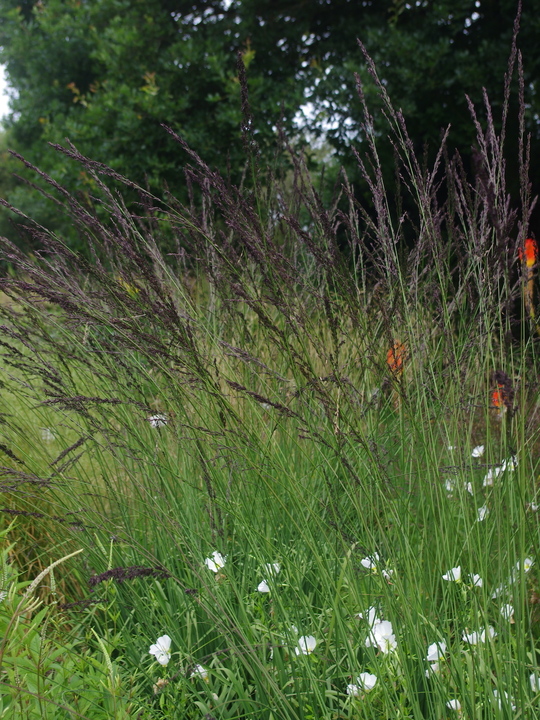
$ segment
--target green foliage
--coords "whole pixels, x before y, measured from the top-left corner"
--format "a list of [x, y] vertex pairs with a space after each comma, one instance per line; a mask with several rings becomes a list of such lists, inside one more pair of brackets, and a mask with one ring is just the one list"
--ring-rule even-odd
[[[90, 718], [97, 720], [108, 718], [129, 718], [137, 705], [137, 686], [124, 671], [118, 659], [111, 660], [111, 653], [122, 652], [121, 637], [103, 639], [90, 632], [95, 620], [91, 611], [84, 610], [70, 616], [57, 610], [58, 597], [52, 567], [46, 575], [49, 587], [38, 586], [29, 596], [30, 583], [19, 579], [18, 570], [9, 559], [14, 545], [6, 545], [7, 534], [13, 535], [15, 529], [11, 526], [0, 533], [3, 543], [1, 562], [0, 643], [0, 717], [8, 719], [25, 718], [31, 719]], [[35, 599], [36, 589], [44, 599]]]
[[[236, 55], [240, 52], [246, 65], [256, 139], [262, 151], [261, 163], [274, 163], [274, 130], [280, 121], [291, 138], [295, 116], [306, 101], [312, 102], [311, 119], [304, 121], [313, 138], [324, 133], [339, 162], [344, 162], [362, 200], [369, 203], [369, 193], [350, 158], [349, 147], [366, 142], [354, 74], [358, 72], [373, 110], [382, 108], [356, 39], [360, 38], [381, 70], [387, 90], [406, 114], [411, 142], [419, 153], [427, 142], [434, 154], [443, 128], [451, 124], [451, 141], [467, 160], [475, 139], [464, 94], [482, 104], [482, 87], [487, 90], [498, 123], [503, 81], [517, 5], [513, 0], [480, 3], [470, 0], [407, 3], [397, 0], [367, 4], [338, 0], [303, 3], [289, 1], [213, 0], [173, 3], [166, 0], [102, 0], [92, 3], [58, 0], [20, 3], [16, 0], [1, 0], [0, 5], [0, 57], [18, 94], [10, 124], [10, 145], [89, 203], [95, 189], [87, 173], [71, 167], [45, 143], [63, 143], [67, 136], [83, 153], [107, 164], [162, 196], [165, 184], [183, 202], [188, 196], [182, 170], [186, 158], [160, 126], [164, 122], [180, 134], [210, 165], [231, 173], [233, 182], [241, 179], [245, 166], [241, 137], [242, 113]], [[524, 5], [519, 43], [524, 57], [525, 122], [532, 135], [533, 155], [538, 153], [538, 98], [534, 88], [540, 62], [538, 43], [540, 0], [532, 0]], [[8, 188], [9, 200], [48, 227], [69, 228], [30, 188]], [[377, 134], [384, 138], [388, 128], [382, 112], [375, 111], [373, 123]], [[516, 147], [509, 155], [509, 180], [518, 176]], [[511, 110], [517, 107], [518, 87], [512, 87]], [[540, 187], [539, 170], [532, 168], [533, 187]], [[380, 148], [385, 160], [392, 157], [392, 147]], [[69, 241], [78, 248], [84, 243], [74, 234]], [[510, 122], [517, 126], [517, 114], [510, 112]], [[517, 181], [509, 186], [517, 199]], [[393, 181], [389, 170], [387, 186]]]

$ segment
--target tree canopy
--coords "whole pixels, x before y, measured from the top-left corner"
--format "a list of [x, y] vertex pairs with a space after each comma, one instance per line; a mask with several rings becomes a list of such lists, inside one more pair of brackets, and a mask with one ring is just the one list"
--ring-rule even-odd
[[[186, 158], [161, 125], [166, 124], [180, 134], [209, 164], [240, 178], [245, 161], [240, 131], [242, 112], [236, 54], [241, 53], [247, 73], [255, 136], [266, 160], [275, 152], [276, 125], [280, 124], [289, 138], [299, 135], [299, 125], [309, 130], [312, 137], [324, 134], [340, 162], [346, 158], [354, 176], [350, 145], [362, 146], [361, 108], [354, 75], [359, 72], [370, 106], [378, 108], [377, 92], [357, 39], [366, 46], [395, 105], [403, 109], [410, 135], [420, 154], [426, 142], [434, 150], [439, 143], [442, 129], [451, 124], [450, 144], [467, 156], [475, 135], [465, 96], [480, 105], [485, 86], [495, 115], [499, 116], [517, 3], [512, 0], [216, 0], [0, 0], [0, 61], [6, 63], [9, 80], [16, 92], [8, 125], [8, 144], [74, 191], [89, 192], [88, 179], [47, 145], [68, 138], [83, 152], [137, 181], [159, 189], [165, 185], [182, 197], [184, 181], [181, 169]], [[529, 0], [524, 6], [518, 43], [523, 53], [528, 130], [532, 133], [533, 158], [540, 150], [540, 105], [537, 89], [540, 65], [540, 0]], [[44, 222], [55, 223], [31, 192], [8, 187], [9, 198]], [[517, 85], [513, 83], [510, 122], [517, 125]], [[383, 135], [384, 119], [375, 111], [374, 122]], [[533, 184], [540, 188], [540, 171], [534, 167]]]

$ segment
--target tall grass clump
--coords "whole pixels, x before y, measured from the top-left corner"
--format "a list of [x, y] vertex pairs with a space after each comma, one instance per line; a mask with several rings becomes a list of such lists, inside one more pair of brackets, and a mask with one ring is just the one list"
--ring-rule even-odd
[[[357, 158], [372, 199], [371, 208], [359, 203], [345, 175], [333, 204], [324, 207], [301, 158], [291, 153], [291, 174], [283, 184], [260, 169], [242, 73], [248, 184], [235, 188], [170, 131], [190, 160], [184, 172], [193, 203], [164, 202], [68, 145], [57, 149], [82, 167], [95, 184], [92, 205], [82, 203], [41, 172], [50, 201], [72, 219], [94, 256], [86, 261], [41, 226], [28, 228], [44, 250], [31, 258], [3, 239], [4, 258], [15, 271], [2, 281], [3, 433], [5, 514], [43, 511], [57, 528], [62, 556], [84, 546], [70, 572], [80, 577], [81, 602], [100, 601], [90, 616], [98, 638], [116, 637], [114, 661], [138, 681], [141, 717], [229, 719], [535, 718], [539, 703], [538, 607], [538, 365], [534, 302], [535, 242], [527, 233], [533, 205], [527, 176], [529, 152], [520, 109], [520, 204], [512, 206], [505, 185], [504, 135], [513, 73], [522, 91], [521, 58], [514, 41], [505, 88], [502, 132], [497, 132], [487, 96], [483, 115], [470, 105], [477, 131], [476, 174], [472, 181], [445, 137], [432, 167], [416, 158], [403, 115], [394, 109], [367, 54], [366, 59], [379, 91], [395, 153], [402, 198], [394, 207], [385, 185], [372, 118], [359, 81], [368, 154]], [[174, 239], [178, 252], [163, 256], [158, 239]], [[139, 197], [134, 210], [122, 200], [122, 187]], [[38, 428], [50, 429], [50, 441], [38, 440]]]

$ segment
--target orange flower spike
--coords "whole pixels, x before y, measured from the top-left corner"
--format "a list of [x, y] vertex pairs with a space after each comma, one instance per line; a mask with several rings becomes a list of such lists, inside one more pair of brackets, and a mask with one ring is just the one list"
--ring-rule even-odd
[[406, 349], [404, 344], [395, 340], [392, 346], [387, 353], [387, 366], [394, 375], [400, 375], [403, 371], [403, 366], [406, 353]]
[[521, 262], [526, 264], [527, 268], [532, 268], [538, 261], [538, 246], [536, 240], [533, 238], [527, 238], [525, 241], [525, 247], [524, 252], [522, 247], [518, 247], [518, 255]]
[[503, 392], [503, 386], [498, 384], [498, 388], [492, 392], [492, 406], [499, 409], [505, 407], [504, 397]]

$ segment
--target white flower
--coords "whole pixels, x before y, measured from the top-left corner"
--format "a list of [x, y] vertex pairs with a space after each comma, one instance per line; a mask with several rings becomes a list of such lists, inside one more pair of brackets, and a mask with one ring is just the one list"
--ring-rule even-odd
[[481, 641], [485, 643], [486, 641], [486, 633], [490, 640], [497, 636], [497, 634], [494, 628], [490, 625], [489, 625], [487, 629], [482, 629], [481, 634]]
[[473, 486], [471, 482], [469, 482], [465, 484], [465, 488], [467, 492], [472, 495], [474, 494]]
[[317, 642], [314, 636], [301, 636], [298, 640], [298, 645], [295, 651], [296, 655], [305, 654], [309, 654], [313, 652], [317, 644]]
[[443, 659], [446, 651], [447, 646], [445, 642], [431, 644], [428, 648], [428, 653], [426, 659], [426, 661], [433, 663]]
[[[499, 709], [503, 709], [504, 705], [509, 703], [512, 711], [516, 711], [516, 705], [511, 701], [513, 700], [506, 691], [502, 691], [502, 694], [500, 694], [497, 689], [493, 690], [493, 695], [495, 699], [498, 703]], [[502, 702], [504, 697], [504, 703]]]
[[475, 447], [472, 451], [471, 456], [475, 458], [479, 458], [483, 456], [485, 451], [485, 447], [484, 445], [480, 445]]
[[219, 570], [223, 568], [226, 562], [227, 556], [223, 556], [218, 551], [214, 551], [211, 558], [206, 558], [204, 562], [211, 571], [215, 573], [219, 572]]
[[500, 467], [501, 472], [507, 470], [511, 472], [516, 469], [518, 465], [518, 461], [516, 455], [504, 460], [503, 461]]
[[381, 621], [379, 620], [373, 624], [369, 635], [365, 642], [367, 647], [374, 646], [378, 647], [385, 654], [396, 649], [397, 647], [397, 642], [393, 631], [392, 624], [388, 621]]
[[478, 574], [474, 574], [470, 576], [470, 579], [473, 587], [482, 587], [483, 585], [483, 579]]
[[265, 580], [261, 581], [257, 587], [257, 591], [261, 593], [268, 593], [270, 592], [270, 588], [267, 583]]
[[394, 573], [394, 569], [384, 569], [381, 572], [382, 577], [389, 582]]
[[530, 502], [528, 506], [531, 511], [533, 512], [537, 512], [540, 508], [540, 504], [534, 503], [536, 502]]
[[168, 419], [166, 415], [162, 414], [157, 414], [148, 417], [147, 420], [153, 428], [159, 428], [164, 426], [168, 423]]
[[488, 626], [487, 630], [483, 628], [477, 632], [476, 631], [469, 634], [463, 631], [462, 637], [463, 641], [473, 645], [486, 642], [486, 634], [492, 640], [497, 634], [492, 626]]
[[456, 710], [458, 712], [462, 711], [461, 710], [461, 705], [459, 700], [457, 699], [452, 699], [446, 702], [446, 706], [450, 709]]
[[[528, 573], [532, 567], [535, 561], [531, 558], [525, 558], [524, 562], [523, 563], [523, 569], [525, 573]], [[519, 562], [517, 566], [519, 570]]]
[[363, 690], [368, 692], [373, 689], [377, 682], [377, 676], [374, 675], [367, 672], [363, 672], [357, 677], [356, 682], [359, 688]]
[[361, 691], [360, 687], [354, 684], [348, 684], [346, 690], [347, 695], [355, 697], [359, 695]]
[[482, 522], [489, 514], [489, 509], [486, 504], [481, 507], [477, 509], [477, 520], [478, 522]]
[[171, 655], [170, 649], [171, 643], [171, 638], [167, 635], [163, 635], [157, 639], [156, 643], [150, 646], [149, 654], [154, 655], [158, 663], [164, 666], [168, 665]]
[[509, 604], [505, 604], [500, 608], [500, 612], [502, 616], [505, 620], [512, 621], [512, 618], [514, 614], [514, 609], [513, 605]]
[[366, 620], [371, 628], [375, 624], [381, 622], [377, 615], [377, 611], [375, 607], [371, 605], [365, 613], [359, 613], [355, 616], [360, 619]]
[[442, 575], [442, 579], [449, 581], [461, 582], [461, 566], [456, 566], [458, 567], [453, 568], [446, 573]]
[[280, 572], [281, 568], [281, 567], [280, 563], [275, 562], [277, 563], [269, 563], [265, 565], [266, 571], [270, 577], [278, 574]]
[[445, 489], [447, 493], [448, 497], [451, 497], [456, 487], [456, 481], [453, 479], [446, 479], [445, 482]]
[[190, 678], [199, 678], [207, 682], [208, 682], [208, 671], [201, 665], [197, 664], [194, 668], [190, 675]]
[[540, 691], [540, 676], [535, 673], [532, 673], [529, 678], [530, 683], [532, 692], [536, 693]]
[[425, 672], [425, 677], [430, 677], [431, 674], [438, 673], [440, 670], [440, 663], [436, 662], [430, 663], [430, 664], [428, 668]]
[[379, 561], [379, 555], [376, 553], [374, 553], [373, 556], [369, 556], [361, 560], [361, 565], [367, 569], [376, 570], [376, 565]]

